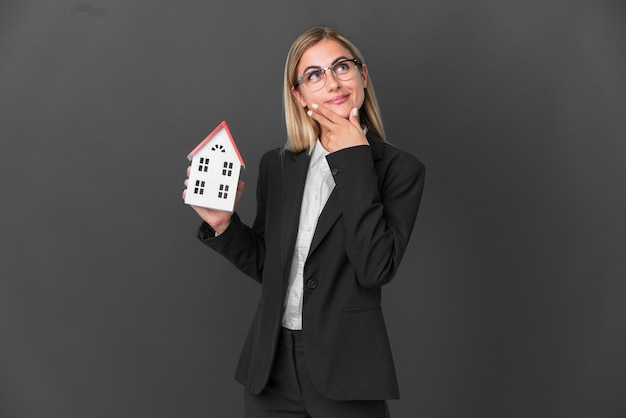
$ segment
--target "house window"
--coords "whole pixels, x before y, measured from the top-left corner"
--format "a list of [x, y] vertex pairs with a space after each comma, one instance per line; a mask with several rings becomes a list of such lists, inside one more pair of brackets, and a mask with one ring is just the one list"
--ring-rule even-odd
[[209, 160], [210, 159], [201, 157], [199, 162], [198, 171], [205, 172], [207, 172], [208, 168]]
[[195, 184], [194, 193], [195, 194], [204, 195], [205, 181], [196, 180]]
[[223, 153], [227, 152], [226, 151], [225, 147], [221, 144], [216, 144], [211, 148], [213, 152], [214, 151], [219, 151]]
[[232, 174], [233, 163], [231, 162], [224, 162], [223, 167], [222, 175], [230, 177]]
[[225, 199], [227, 199], [228, 195], [229, 187], [228, 185], [221, 184], [219, 187], [218, 198]]

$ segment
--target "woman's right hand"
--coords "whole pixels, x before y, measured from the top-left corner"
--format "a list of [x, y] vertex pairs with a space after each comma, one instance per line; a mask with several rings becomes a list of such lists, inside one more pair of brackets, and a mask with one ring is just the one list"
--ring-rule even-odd
[[[213, 209], [198, 206], [190, 205], [202, 219], [214, 229], [217, 235], [222, 234], [226, 229], [229, 226], [233, 212]], [[245, 186], [244, 182], [240, 180], [238, 183], [237, 191], [235, 201], [235, 207], [236, 207], [243, 193]], [[182, 194], [183, 201], [186, 195], [191, 167], [190, 165], [187, 169], [187, 177], [184, 182], [185, 188]]]

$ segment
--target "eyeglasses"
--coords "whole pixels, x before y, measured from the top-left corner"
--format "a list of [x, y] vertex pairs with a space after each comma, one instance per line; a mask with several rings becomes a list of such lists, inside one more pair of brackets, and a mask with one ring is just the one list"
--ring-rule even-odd
[[330, 69], [333, 73], [334, 77], [342, 81], [347, 81], [354, 77], [357, 65], [362, 65], [362, 61], [357, 58], [352, 59], [346, 59], [339, 61], [328, 67], [324, 68], [314, 68], [307, 71], [301, 76], [297, 78], [297, 83], [304, 85], [309, 91], [318, 91], [325, 85], [326, 77], [326, 71]]

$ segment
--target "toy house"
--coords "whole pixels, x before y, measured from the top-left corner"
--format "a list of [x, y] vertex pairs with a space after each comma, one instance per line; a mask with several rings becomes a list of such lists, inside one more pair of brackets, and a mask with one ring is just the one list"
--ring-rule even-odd
[[245, 168], [244, 162], [234, 141], [225, 120], [219, 124], [206, 138], [191, 151], [187, 157], [191, 162], [191, 167], [185, 200], [186, 204], [228, 211], [234, 211], [235, 199], [241, 168]]

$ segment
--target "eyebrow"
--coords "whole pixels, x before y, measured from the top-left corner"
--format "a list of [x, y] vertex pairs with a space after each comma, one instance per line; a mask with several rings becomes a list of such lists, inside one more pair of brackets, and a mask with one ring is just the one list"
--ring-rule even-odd
[[[351, 59], [351, 58], [344, 56], [340, 56], [333, 61], [330, 66], [331, 66], [342, 60], [347, 60]], [[323, 67], [319, 66], [309, 66], [304, 69], [303, 74], [308, 72], [309, 70], [314, 69], [320, 69]]]

